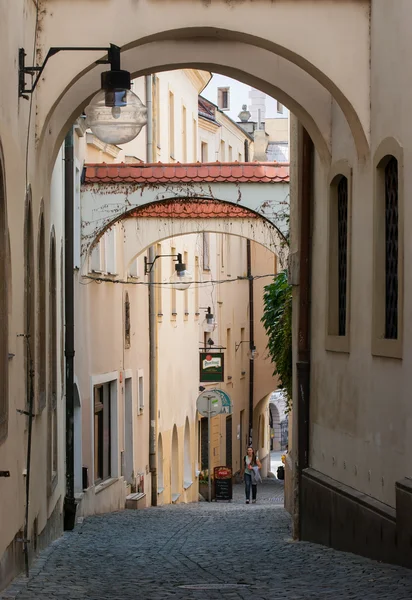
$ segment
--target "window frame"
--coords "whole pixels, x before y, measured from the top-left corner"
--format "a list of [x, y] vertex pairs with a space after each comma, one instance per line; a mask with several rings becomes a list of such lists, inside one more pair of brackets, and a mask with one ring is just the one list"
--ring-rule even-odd
[[[325, 347], [327, 351], [349, 353], [350, 349], [351, 305], [351, 250], [352, 228], [352, 198], [353, 178], [352, 169], [348, 161], [342, 160], [335, 163], [330, 170], [328, 179], [329, 183], [328, 212], [327, 219], [328, 225], [327, 248], [328, 255], [327, 266], [326, 315], [326, 332]], [[338, 284], [339, 280], [338, 267], [338, 248], [337, 244], [338, 226], [338, 186], [344, 176], [347, 180], [348, 193], [347, 210], [347, 255], [346, 312], [345, 335], [339, 335], [339, 295]]]
[[8, 231], [7, 206], [7, 195], [4, 158], [1, 143], [0, 144], [0, 252], [3, 257], [0, 266], [0, 276], [2, 276], [2, 286], [0, 292], [0, 309], [2, 325], [0, 333], [0, 351], [1, 349], [0, 381], [0, 445], [7, 440], [8, 433], [9, 411], [9, 391], [8, 387], [9, 379], [9, 342], [8, 335], [10, 302], [9, 301], [9, 291], [11, 274], [10, 251], [10, 243]]
[[[217, 94], [218, 106], [219, 110], [224, 111], [230, 111], [230, 87], [228, 86], [217, 87]], [[223, 106], [223, 99], [225, 92], [227, 95], [227, 102], [225, 106]]]
[[[390, 137], [384, 139], [379, 145], [374, 155], [373, 166], [374, 181], [373, 250], [373, 266], [372, 331], [371, 354], [376, 356], [399, 359], [403, 359], [403, 334], [404, 322], [403, 317], [404, 295], [404, 155], [402, 145], [394, 138]], [[397, 339], [385, 338], [385, 303], [386, 299], [385, 286], [385, 264], [386, 260], [385, 239], [385, 168], [392, 157], [396, 159], [398, 164], [398, 323], [397, 327], [398, 335]]]
[[[100, 485], [111, 479], [117, 479], [120, 475], [119, 427], [118, 403], [119, 395], [119, 371], [91, 376], [90, 381], [90, 407], [93, 417], [90, 421], [90, 427], [92, 455], [90, 465], [90, 480], [96, 488]], [[110, 433], [111, 437], [110, 442], [110, 476], [105, 480], [96, 480], [95, 465], [95, 431], [94, 408], [95, 399], [94, 392], [96, 386], [107, 384], [110, 388]]]

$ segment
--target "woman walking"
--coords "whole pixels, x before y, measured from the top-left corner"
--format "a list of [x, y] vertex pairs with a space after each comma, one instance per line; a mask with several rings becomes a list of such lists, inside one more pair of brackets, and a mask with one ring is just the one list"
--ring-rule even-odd
[[256, 456], [252, 446], [247, 447], [247, 453], [244, 459], [244, 463], [243, 470], [245, 486], [246, 504], [250, 504], [250, 491], [252, 487], [252, 503], [256, 503], [257, 491], [257, 480], [261, 481], [259, 471], [261, 468], [261, 464], [259, 460]]

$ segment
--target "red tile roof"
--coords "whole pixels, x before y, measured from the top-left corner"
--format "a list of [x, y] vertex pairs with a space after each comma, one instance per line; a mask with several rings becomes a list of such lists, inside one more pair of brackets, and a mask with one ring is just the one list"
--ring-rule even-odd
[[250, 211], [241, 207], [220, 201], [206, 200], [178, 200], [180, 201], [170, 200], [172, 201], [157, 202], [154, 204], [148, 205], [127, 214], [128, 217], [151, 218], [226, 218], [257, 218], [260, 216]]
[[203, 182], [264, 183], [289, 182], [289, 163], [262, 163], [258, 162], [246, 163], [198, 163], [187, 164], [174, 163], [170, 164], [159, 163], [153, 164], [106, 163], [86, 164], [85, 183], [129, 183], [142, 184], [199, 183]]

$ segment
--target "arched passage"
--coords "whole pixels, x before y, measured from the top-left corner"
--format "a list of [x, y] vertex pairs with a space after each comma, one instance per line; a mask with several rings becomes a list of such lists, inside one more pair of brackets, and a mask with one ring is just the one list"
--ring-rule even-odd
[[[362, 3], [329, 3], [327, 10], [317, 3], [308, 3], [303, 0], [290, 3], [259, 3], [259, 19], [254, 18], [256, 7], [246, 3], [232, 5], [216, 2], [211, 5], [193, 4], [189, 12], [183, 0], [176, 3], [165, 3], [162, 7], [162, 19], [158, 20], [156, 3], [144, 1], [137, 3], [127, 3], [122, 14], [122, 26], [118, 28], [115, 43], [124, 49], [123, 66], [139, 75], [155, 70], [138, 52], [145, 46], [151, 46], [149, 55], [155, 55], [154, 44], [172, 42], [171, 46], [158, 62], [156, 68], [193, 67], [221, 71], [215, 67], [224, 61], [202, 56], [198, 45], [206, 44], [212, 54], [214, 45], [222, 41], [231, 44], [247, 43], [254, 68], [245, 68], [245, 80], [253, 75], [259, 61], [253, 55], [254, 50], [264, 50], [273, 56], [272, 71], [279, 56], [305, 72], [327, 90], [340, 106], [347, 120], [360, 154], [368, 152], [369, 112], [369, 12]], [[91, 53], [71, 53], [70, 57], [63, 53], [49, 63], [39, 93], [41, 109], [39, 119], [43, 140], [46, 134], [54, 146], [60, 143], [59, 137], [67, 124], [77, 115], [88, 99], [100, 87], [99, 78], [102, 67], [91, 63], [103, 54], [97, 51], [95, 56]], [[69, 32], [78, 25], [68, 0], [60, 0], [50, 13], [46, 10], [42, 20], [41, 47], [70, 45]], [[108, 44], [112, 38], [113, 6], [107, 3], [99, 3], [99, 29], [95, 32], [87, 31], [87, 44], [100, 46], [103, 40]], [[95, 3], [86, 2], [83, 9], [83, 19], [95, 14]], [[243, 62], [235, 56], [233, 64], [221, 67], [238, 69]], [[57, 106], [62, 110], [60, 117], [52, 122], [51, 116]], [[184, 44], [185, 64], [176, 56]], [[77, 92], [66, 105], [66, 93], [70, 89]], [[304, 115], [297, 105], [295, 112], [304, 123]], [[302, 106], [309, 95], [302, 86]], [[351, 35], [351, 44], [346, 43], [349, 30]], [[292, 26], [296, 35], [290, 35]], [[354, 75], [353, 64], [358, 65]], [[130, 67], [128, 55], [134, 66]], [[138, 74], [135, 65], [140, 65]]]

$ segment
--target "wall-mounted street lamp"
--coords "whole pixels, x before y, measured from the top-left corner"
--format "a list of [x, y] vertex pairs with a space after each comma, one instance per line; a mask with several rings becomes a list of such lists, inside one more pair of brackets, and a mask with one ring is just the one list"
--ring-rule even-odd
[[[147, 110], [139, 98], [131, 90], [131, 77], [129, 72], [120, 69], [120, 47], [110, 43], [110, 47], [54, 47], [50, 48], [42, 64], [38, 66], [25, 66], [25, 59], [26, 54], [23, 48], [19, 48], [19, 97], [27, 99], [33, 93], [49, 59], [56, 54], [63, 51], [107, 51], [107, 59], [98, 60], [95, 64], [110, 64], [110, 70], [101, 73], [101, 90], [94, 96], [89, 105], [85, 110], [88, 126], [101, 141], [112, 144], [122, 144], [133, 140], [140, 132], [142, 128], [147, 122]], [[36, 76], [31, 87], [26, 87], [26, 75]]]
[[211, 312], [211, 308], [209, 307], [198, 307], [202, 310], [206, 310], [204, 330], [207, 332], [213, 332], [216, 326], [216, 320], [213, 313]]
[[[256, 348], [256, 347], [254, 344], [250, 349], [250, 359], [253, 360], [257, 357]], [[250, 343], [250, 341], [246, 340], [242, 340], [241, 342], [237, 343], [235, 341], [235, 352], [237, 352], [242, 343]]]
[[176, 261], [175, 270], [170, 279], [170, 283], [178, 290], [184, 290], [188, 289], [191, 284], [193, 279], [191, 274], [186, 268], [186, 264], [182, 262], [182, 256], [179, 252], [177, 255], [156, 255], [153, 261], [151, 262], [148, 261], [146, 255], [144, 258], [144, 269], [145, 275], [149, 274], [152, 270], [156, 260], [163, 257], [171, 257]]

